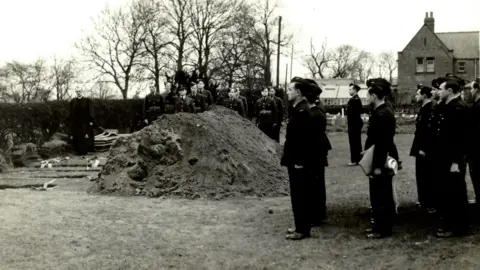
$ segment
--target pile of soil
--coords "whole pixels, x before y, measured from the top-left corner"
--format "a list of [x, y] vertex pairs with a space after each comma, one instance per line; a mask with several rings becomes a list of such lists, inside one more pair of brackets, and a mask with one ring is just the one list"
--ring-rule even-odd
[[280, 166], [281, 146], [261, 132], [254, 124], [231, 110], [221, 107], [214, 107], [212, 110], [198, 114], [181, 113], [170, 115], [164, 115], [147, 127], [129, 136], [117, 139], [111, 148], [105, 165], [91, 191], [105, 194], [128, 195], [141, 195], [155, 197], [167, 195], [193, 199], [198, 198], [219, 199], [241, 195], [252, 196], [282, 196], [288, 194], [288, 183], [286, 170]]

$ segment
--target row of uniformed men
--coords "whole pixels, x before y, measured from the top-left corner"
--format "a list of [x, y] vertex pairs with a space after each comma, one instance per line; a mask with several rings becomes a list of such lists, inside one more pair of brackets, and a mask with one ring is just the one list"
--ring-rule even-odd
[[[150, 123], [160, 115], [166, 113], [170, 113], [187, 112], [191, 113], [202, 112], [214, 103], [212, 95], [210, 91], [204, 88], [204, 84], [201, 80], [198, 84], [193, 81], [190, 86], [191, 93], [187, 95], [187, 89], [183, 86], [179, 87], [178, 94], [171, 90], [171, 85], [167, 84], [167, 91], [162, 95], [155, 92], [155, 88], [151, 86], [151, 93], [145, 97], [144, 108], [144, 120], [146, 124]], [[262, 90], [262, 98], [257, 100], [254, 107], [255, 111], [254, 115], [257, 126], [267, 135], [278, 142], [280, 137], [280, 130], [284, 115], [284, 107], [282, 99], [276, 96], [276, 90], [270, 87], [267, 87]], [[246, 97], [242, 96], [238, 88], [229, 88], [227, 97], [220, 96], [219, 100], [216, 104], [224, 106], [235, 111], [240, 115], [244, 117], [248, 117], [248, 105]]]
[[422, 106], [417, 116], [415, 136], [411, 149], [410, 155], [415, 157], [417, 186], [419, 205], [429, 213], [437, 213], [439, 217], [439, 227], [436, 233], [437, 237], [447, 237], [466, 234], [469, 226], [468, 209], [468, 201], [466, 183], [466, 169], [468, 165], [478, 203], [480, 199], [480, 146], [479, 142], [480, 134], [480, 94], [478, 81], [471, 84], [472, 88], [471, 93], [474, 101], [470, 104], [462, 98], [462, 91], [465, 84], [462, 79], [450, 75], [432, 80], [432, 87], [419, 85], [415, 98]]

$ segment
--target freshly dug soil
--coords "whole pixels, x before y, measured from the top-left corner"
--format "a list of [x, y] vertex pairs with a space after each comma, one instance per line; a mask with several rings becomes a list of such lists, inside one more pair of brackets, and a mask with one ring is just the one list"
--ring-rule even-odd
[[233, 111], [223, 107], [215, 107], [210, 111], [198, 114], [182, 113], [162, 116], [151, 125], [129, 136], [117, 139], [111, 148], [105, 165], [91, 191], [105, 194], [128, 195], [141, 195], [155, 197], [167, 195], [193, 199], [200, 198], [219, 199], [241, 195], [254, 196], [282, 196], [288, 194], [288, 184], [286, 170], [280, 166], [281, 146], [261, 132], [253, 123]]

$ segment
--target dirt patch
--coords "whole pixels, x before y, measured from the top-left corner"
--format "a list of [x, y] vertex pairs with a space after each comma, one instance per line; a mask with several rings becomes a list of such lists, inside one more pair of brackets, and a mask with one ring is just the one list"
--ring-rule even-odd
[[204, 198], [219, 199], [241, 195], [256, 196], [279, 196], [288, 194], [288, 184], [286, 172], [279, 164], [282, 147], [262, 133], [253, 123], [230, 110], [222, 107], [215, 107], [210, 111], [198, 114], [183, 113], [163, 116], [148, 127], [127, 137], [119, 138], [112, 146], [99, 178], [90, 191], [106, 194], [131, 195], [141, 195], [153, 197], [172, 195], [187, 198]]

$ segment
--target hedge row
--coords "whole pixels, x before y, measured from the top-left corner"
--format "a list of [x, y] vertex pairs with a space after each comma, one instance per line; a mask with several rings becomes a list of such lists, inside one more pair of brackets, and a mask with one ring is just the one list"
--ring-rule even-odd
[[[16, 136], [15, 143], [31, 142], [39, 144], [49, 139], [55, 132], [68, 133], [69, 101], [52, 101], [48, 102], [19, 104], [4, 103], [0, 104], [0, 138], [5, 138], [6, 133], [14, 133]], [[117, 129], [121, 132], [132, 132], [138, 130], [143, 127], [142, 120], [143, 99], [113, 100], [99, 100], [93, 99], [94, 113], [96, 124], [106, 129]], [[326, 106], [327, 112], [331, 114], [341, 113], [343, 106], [340, 105]], [[0, 139], [0, 148], [4, 149], [5, 140]]]
[[[6, 133], [14, 133], [16, 137], [14, 139], [15, 143], [31, 142], [39, 144], [47, 140], [56, 132], [67, 133], [69, 125], [68, 121], [69, 113], [69, 101], [52, 101], [48, 102], [18, 104], [4, 103], [0, 104], [0, 138], [5, 138]], [[123, 132], [131, 132], [140, 128], [142, 124], [142, 118], [143, 100], [139, 99], [119, 100], [97, 100], [93, 99], [95, 121], [97, 125], [107, 129], [117, 129]], [[5, 140], [1, 140], [0, 147], [4, 149]]]

